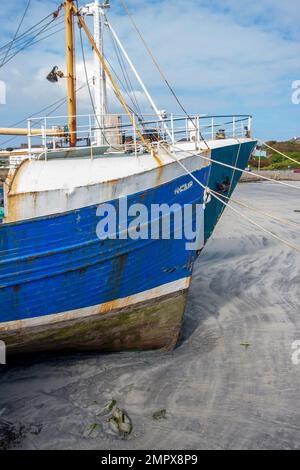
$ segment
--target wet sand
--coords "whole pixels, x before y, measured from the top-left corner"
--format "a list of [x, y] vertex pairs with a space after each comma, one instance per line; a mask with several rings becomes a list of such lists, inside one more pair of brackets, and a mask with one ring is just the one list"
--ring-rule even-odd
[[[0, 440], [4, 435], [11, 447], [24, 449], [300, 449], [300, 367], [292, 364], [292, 343], [300, 338], [300, 255], [267, 236], [228, 210], [196, 266], [180, 345], [173, 353], [142, 353], [61, 357], [22, 366], [0, 369]], [[235, 197], [295, 222], [300, 220], [300, 204], [299, 191], [267, 183], [239, 185]], [[125, 440], [114, 434], [103, 410], [112, 397], [127, 413], [133, 422], [133, 433]], [[283, 237], [300, 246], [299, 229], [283, 227], [252, 214], [254, 218]], [[153, 419], [153, 413], [166, 409], [166, 418]], [[10, 427], [11, 434], [4, 432]]]

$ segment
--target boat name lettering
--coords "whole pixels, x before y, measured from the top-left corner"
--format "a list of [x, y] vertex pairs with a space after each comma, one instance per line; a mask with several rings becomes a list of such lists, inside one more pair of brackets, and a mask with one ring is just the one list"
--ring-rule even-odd
[[193, 186], [193, 182], [191, 180], [190, 182], [183, 185], [175, 189], [174, 193], [176, 194], [174, 195], [179, 195], [179, 194], [188, 190]]

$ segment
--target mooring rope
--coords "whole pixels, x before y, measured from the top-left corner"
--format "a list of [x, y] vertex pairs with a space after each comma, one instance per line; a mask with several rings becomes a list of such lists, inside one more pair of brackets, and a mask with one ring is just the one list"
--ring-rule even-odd
[[175, 154], [165, 147], [164, 148], [166, 151], [184, 170], [204, 191], [212, 196], [224, 205], [224, 206], [229, 208], [247, 221], [272, 237], [277, 240], [281, 242], [290, 248], [300, 253], [300, 247], [299, 247], [280, 237], [264, 227], [259, 224], [244, 214], [240, 211], [233, 207], [228, 203], [224, 201], [218, 196], [216, 195], [214, 191], [209, 188], [209, 187], [204, 185], [187, 167], [179, 160]]
[[211, 189], [210, 190], [210, 191], [219, 196], [229, 201], [231, 201], [236, 204], [246, 208], [254, 212], [256, 212], [260, 214], [275, 220], [284, 224], [284, 225], [288, 225], [295, 228], [299, 229], [300, 228], [300, 224], [296, 222], [292, 222], [269, 213], [255, 207], [249, 205], [243, 202], [238, 200], [231, 197], [226, 196], [218, 192]]
[[[239, 139], [236, 139], [239, 144], [239, 146], [236, 159], [235, 162], [235, 167], [237, 167], [239, 160], [241, 148], [242, 143], [241, 142]], [[234, 172], [232, 174], [231, 182], [230, 184], [229, 193], [231, 192], [233, 181], [235, 176], [236, 170], [234, 170]]]
[[[211, 158], [206, 157], [202, 154], [197, 154], [193, 152], [187, 151], [189, 150], [184, 150], [186, 153], [192, 156], [197, 156], [203, 159], [217, 164], [234, 170], [249, 175], [249, 172], [225, 163], [220, 162]], [[253, 172], [250, 173], [255, 176], [256, 176], [261, 179], [287, 187], [295, 189], [300, 190], [300, 186], [296, 186], [289, 183], [288, 183], [270, 178], [266, 176]], [[183, 151], [183, 149], [179, 147], [172, 145], [172, 148], [182, 151]]]

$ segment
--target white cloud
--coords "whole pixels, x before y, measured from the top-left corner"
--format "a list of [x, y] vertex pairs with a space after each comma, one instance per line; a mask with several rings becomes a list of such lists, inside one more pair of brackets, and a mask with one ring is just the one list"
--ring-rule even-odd
[[[190, 112], [210, 113], [215, 112], [254, 112], [262, 118], [266, 113], [279, 115], [283, 108], [287, 110], [291, 104], [291, 83], [300, 78], [299, 67], [300, 48], [298, 26], [300, 18], [300, 10], [295, 1], [263, 0], [226, 1], [216, 0], [188, 0], [183, 4], [181, 0], [154, 2], [132, 0], [129, 4], [137, 22], [167, 76]], [[59, 85], [51, 85], [45, 80], [45, 76], [55, 64], [64, 70], [64, 33], [60, 34], [17, 57], [1, 71], [0, 77], [8, 83], [8, 96], [7, 117], [12, 122], [64, 96], [66, 87], [62, 80]], [[160, 108], [178, 111], [176, 104], [169, 93], [127, 18], [117, 6], [117, 2], [112, 1], [110, 17], [113, 24]], [[31, 24], [56, 7], [56, 2], [34, 0], [34, 17], [29, 18]], [[79, 94], [78, 112], [91, 112], [88, 93], [86, 89]], [[81, 86], [85, 79], [79, 44], [78, 43], [77, 86]], [[110, 42], [106, 38], [108, 54], [112, 61], [114, 68], [118, 69]], [[89, 76], [94, 72], [89, 47], [87, 53]], [[135, 80], [132, 85], [144, 107], [147, 102], [142, 98]], [[271, 118], [265, 131], [269, 132], [275, 128]], [[16, 22], [9, 25], [10, 34], [15, 30]], [[295, 130], [291, 121], [291, 134], [300, 133]], [[113, 107], [118, 106], [110, 92]], [[17, 0], [4, 9], [11, 10]], [[1, 43], [5, 42], [3, 31], [0, 35]], [[4, 124], [4, 116], [0, 116], [0, 123]], [[0, 20], [5, 14], [2, 7]], [[291, 108], [292, 116], [297, 111]]]

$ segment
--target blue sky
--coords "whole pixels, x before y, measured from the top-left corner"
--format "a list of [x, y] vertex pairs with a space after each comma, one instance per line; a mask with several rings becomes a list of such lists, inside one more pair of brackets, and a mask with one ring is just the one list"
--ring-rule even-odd
[[[300, 78], [300, 13], [299, 2], [294, 0], [176, 0], [126, 0], [162, 68], [190, 113], [213, 114], [250, 113], [254, 115], [255, 134], [264, 139], [286, 139], [300, 134], [300, 106], [292, 103], [292, 83]], [[19, 55], [0, 70], [0, 79], [7, 85], [7, 105], [0, 105], [0, 126], [7, 126], [37, 111], [66, 95], [65, 83], [63, 79], [58, 85], [51, 85], [44, 78], [55, 64], [65, 71], [64, 46], [64, 33], [60, 32]], [[160, 108], [175, 112], [179, 112], [177, 105], [160, 78], [121, 7], [119, 0], [111, 0], [110, 19]], [[12, 38], [28, 0], [11, 0], [3, 5], [0, 11], [0, 47]], [[33, 0], [23, 27], [25, 29], [56, 9], [59, 3], [51, 0]], [[92, 112], [86, 90], [78, 95], [80, 113]], [[78, 87], [85, 82], [81, 53], [78, 48], [77, 65]], [[86, 42], [89, 76], [93, 75], [92, 56], [90, 48]], [[110, 41], [106, 38], [107, 54], [117, 69]], [[119, 109], [112, 98], [111, 111]], [[57, 113], [65, 114], [66, 110], [63, 106]], [[138, 86], [134, 82], [134, 88], [138, 91]], [[141, 96], [141, 103], [147, 104]]]

